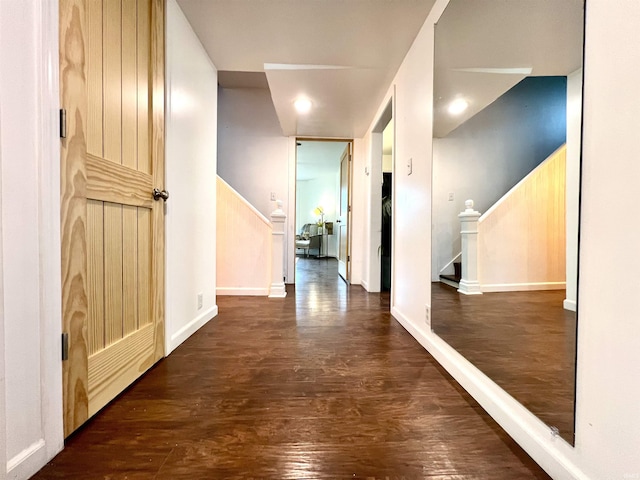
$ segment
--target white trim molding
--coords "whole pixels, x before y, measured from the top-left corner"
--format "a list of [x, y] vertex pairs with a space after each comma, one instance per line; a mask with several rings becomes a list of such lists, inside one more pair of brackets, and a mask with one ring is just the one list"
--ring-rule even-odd
[[201, 314], [172, 335], [167, 346], [167, 351], [165, 356], [167, 356], [192, 335], [211, 320], [218, 315], [218, 306], [215, 305]]
[[41, 354], [40, 361], [42, 376], [41, 417], [44, 445], [43, 463], [37, 466], [36, 471], [64, 448], [63, 418], [62, 367], [60, 352], [60, 338], [62, 331], [61, 280], [60, 191], [60, 141], [57, 127], [59, 123], [59, 1], [36, 1], [39, 24], [35, 27], [39, 37], [36, 43], [38, 92], [38, 133], [39, 207], [40, 293]]
[[491, 292], [503, 292], [526, 291], [556, 290], [563, 290], [566, 286], [566, 282], [533, 282], [529, 283], [516, 283], [494, 284], [482, 284], [481, 286], [482, 292], [488, 293]]
[[44, 439], [40, 439], [19, 453], [8, 461], [6, 466], [8, 479], [21, 479], [28, 478], [38, 472], [47, 461], [46, 448], [46, 444]]
[[[3, 234], [2, 211], [2, 196], [0, 191], [0, 347], [4, 353], [0, 357], [0, 466], [5, 466], [0, 468], [0, 479], [4, 478], [7, 461], [6, 456], [7, 447], [6, 440], [7, 436], [6, 423], [5, 384], [6, 384], [5, 375], [5, 354], [4, 356], [5, 344], [4, 315], [4, 291], [3, 282], [4, 278], [3, 259]], [[2, 185], [2, 145], [0, 136], [0, 185]], [[1, 132], [2, 106], [2, 92], [0, 88], [0, 130]]]

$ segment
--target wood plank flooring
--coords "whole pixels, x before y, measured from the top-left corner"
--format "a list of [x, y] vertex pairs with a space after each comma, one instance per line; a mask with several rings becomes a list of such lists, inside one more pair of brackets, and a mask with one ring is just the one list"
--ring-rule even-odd
[[548, 425], [557, 427], [562, 437], [573, 445], [574, 435], [574, 407], [576, 328], [576, 314], [563, 308], [564, 290], [488, 293], [478, 296], [459, 295], [455, 288], [436, 282], [432, 284], [432, 327], [436, 333], [478, 368]]
[[354, 479], [531, 479], [549, 478], [446, 373], [424, 349], [389, 315], [389, 295], [368, 294], [359, 286], [347, 287], [338, 277], [335, 259], [298, 259], [298, 285], [289, 287], [286, 299], [254, 297], [218, 297], [219, 315], [115, 400], [66, 442], [66, 449], [34, 477], [38, 479]]

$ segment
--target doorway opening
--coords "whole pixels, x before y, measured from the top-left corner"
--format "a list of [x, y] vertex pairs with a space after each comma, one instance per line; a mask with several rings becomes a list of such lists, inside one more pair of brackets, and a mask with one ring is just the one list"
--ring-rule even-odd
[[382, 145], [382, 172], [381, 203], [381, 232], [380, 239], [381, 245], [380, 249], [381, 277], [380, 283], [381, 287], [381, 291], [390, 291], [392, 279], [391, 270], [392, 232], [392, 220], [393, 204], [392, 200], [393, 192], [393, 150], [394, 128], [393, 123], [390, 119], [382, 133], [383, 144]]
[[369, 247], [368, 266], [369, 273], [364, 286], [370, 292], [392, 292], [393, 286], [393, 243], [394, 179], [393, 174], [395, 162], [394, 142], [395, 138], [393, 115], [393, 96], [387, 103], [372, 131], [371, 144], [371, 165], [365, 169], [366, 174], [370, 176], [370, 228], [368, 236]]
[[323, 278], [336, 278], [340, 277], [348, 283], [350, 278], [350, 234], [349, 230], [351, 197], [351, 172], [352, 140], [348, 139], [331, 140], [317, 139], [296, 139], [296, 146], [295, 259], [295, 284], [303, 279], [305, 283], [313, 282], [317, 275], [319, 281]]

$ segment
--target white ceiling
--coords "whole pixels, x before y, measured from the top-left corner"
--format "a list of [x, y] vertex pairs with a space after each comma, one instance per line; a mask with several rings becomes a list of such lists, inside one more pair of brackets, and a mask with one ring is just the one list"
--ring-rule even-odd
[[[525, 77], [522, 73], [506, 73], [506, 69], [525, 68], [531, 70], [531, 76], [568, 75], [582, 66], [584, 0], [452, 0], [436, 26], [434, 89], [434, 136], [442, 137], [495, 100]], [[457, 97], [464, 97], [470, 105], [467, 111], [458, 117], [452, 116], [446, 111], [448, 104]]]
[[297, 164], [296, 177], [298, 181], [304, 181], [331, 174], [337, 175], [340, 167], [340, 160], [348, 142], [320, 141], [303, 141], [297, 142], [300, 144], [297, 148]]
[[[269, 88], [284, 135], [312, 137], [356, 138], [365, 133], [396, 71], [423, 23], [435, 0], [177, 0], [220, 73], [220, 85], [229, 88]], [[507, 73], [507, 69], [531, 69], [531, 75], [566, 75], [581, 67], [584, 0], [452, 0], [436, 26], [434, 105], [434, 136], [442, 137], [484, 108], [525, 77], [525, 73]], [[445, 111], [449, 101], [459, 96], [466, 97], [471, 107], [462, 115], [454, 118]], [[293, 107], [294, 100], [301, 95], [307, 96], [313, 103], [312, 112], [299, 116]]]
[[[364, 136], [398, 68], [423, 23], [435, 0], [178, 0], [179, 4], [218, 70], [237, 72], [265, 72], [278, 117], [285, 135], [349, 138]], [[297, 115], [292, 104], [299, 95], [306, 95], [313, 103], [312, 111], [305, 115]], [[236, 78], [241, 86], [244, 81], [241, 75]], [[233, 82], [226, 78], [227, 87], [233, 86]]]

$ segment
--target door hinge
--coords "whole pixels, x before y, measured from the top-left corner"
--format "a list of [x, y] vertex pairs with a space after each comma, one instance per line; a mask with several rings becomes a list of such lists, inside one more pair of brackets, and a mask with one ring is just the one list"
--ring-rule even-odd
[[348, 208], [348, 212], [351, 212], [351, 207], [349, 204]]
[[59, 118], [59, 128], [60, 138], [66, 138], [67, 134], [66, 115], [66, 110], [64, 109], [60, 109]]
[[347, 256], [347, 262], [351, 261], [350, 260], [350, 256], [351, 255]]
[[62, 333], [61, 339], [62, 351], [62, 360], [64, 361], [68, 360], [69, 354], [69, 334], [65, 332], [66, 333]]

